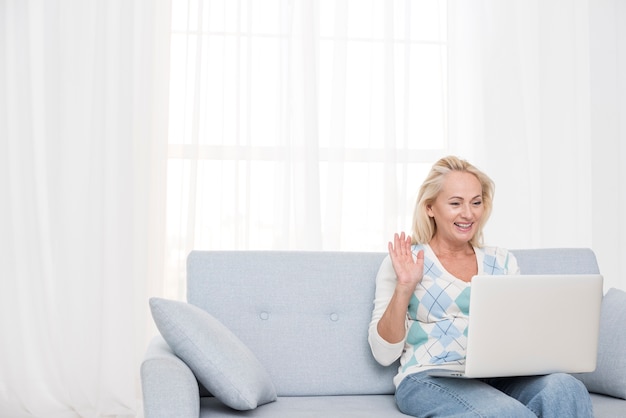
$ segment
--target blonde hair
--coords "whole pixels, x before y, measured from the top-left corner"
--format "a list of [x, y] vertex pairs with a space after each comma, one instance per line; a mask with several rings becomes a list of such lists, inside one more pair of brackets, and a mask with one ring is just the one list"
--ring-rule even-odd
[[470, 241], [471, 245], [478, 247], [483, 246], [483, 228], [487, 221], [491, 213], [493, 204], [493, 197], [495, 189], [495, 184], [489, 177], [470, 163], [455, 156], [448, 156], [441, 159], [434, 164], [425, 180], [420, 188], [414, 210], [413, 217], [412, 239], [413, 243], [422, 244], [428, 243], [432, 239], [436, 232], [437, 228], [434, 219], [428, 216], [427, 208], [433, 204], [442, 189], [445, 176], [452, 171], [465, 172], [472, 174], [479, 180], [482, 188], [482, 196], [484, 211], [476, 233]]

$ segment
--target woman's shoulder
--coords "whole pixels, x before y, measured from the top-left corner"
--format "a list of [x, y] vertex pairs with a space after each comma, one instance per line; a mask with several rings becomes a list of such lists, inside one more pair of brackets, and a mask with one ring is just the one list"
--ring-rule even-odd
[[506, 248], [494, 246], [485, 246], [474, 249], [482, 253], [482, 258], [484, 263], [484, 267], [486, 271], [492, 270], [490, 274], [496, 273], [497, 270], [501, 274], [514, 274], [519, 273], [519, 269], [516, 257]]
[[502, 247], [494, 246], [481, 246], [483, 247], [478, 247], [478, 250], [482, 252], [486, 255], [497, 257], [503, 257], [512, 256], [512, 253], [507, 249]]

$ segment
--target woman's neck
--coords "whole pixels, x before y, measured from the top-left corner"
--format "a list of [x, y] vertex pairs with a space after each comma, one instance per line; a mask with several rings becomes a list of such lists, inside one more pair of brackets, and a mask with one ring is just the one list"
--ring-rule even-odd
[[436, 235], [429, 243], [430, 246], [434, 253], [439, 257], [448, 257], [452, 258], [459, 257], [464, 257], [473, 254], [474, 252], [473, 246], [468, 242], [462, 243], [451, 243], [438, 239]]

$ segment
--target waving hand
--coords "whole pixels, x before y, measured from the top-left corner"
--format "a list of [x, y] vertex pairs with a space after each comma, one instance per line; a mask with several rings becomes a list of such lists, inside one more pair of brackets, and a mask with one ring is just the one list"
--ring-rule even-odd
[[424, 255], [423, 250], [420, 250], [414, 259], [411, 249], [411, 240], [410, 236], [406, 236], [404, 232], [399, 235], [395, 233], [393, 242], [389, 242], [388, 247], [389, 252], [398, 281], [397, 285], [407, 291], [413, 293], [417, 285], [423, 278]]

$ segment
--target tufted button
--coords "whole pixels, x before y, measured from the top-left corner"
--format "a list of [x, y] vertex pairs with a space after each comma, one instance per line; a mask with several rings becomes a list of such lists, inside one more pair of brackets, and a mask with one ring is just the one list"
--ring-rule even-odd
[[333, 321], [337, 321], [338, 319], [338, 314], [336, 313], [331, 313], [330, 315], [330, 319]]
[[259, 316], [260, 316], [260, 319], [265, 320], [267, 320], [269, 317], [269, 313], [267, 312], [261, 312]]

